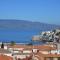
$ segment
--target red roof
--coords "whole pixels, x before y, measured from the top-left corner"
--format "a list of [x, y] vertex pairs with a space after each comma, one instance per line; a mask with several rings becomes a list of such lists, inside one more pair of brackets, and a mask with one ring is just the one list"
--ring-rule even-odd
[[30, 49], [30, 50], [34, 49], [45, 50], [53, 50], [57, 48], [53, 47], [52, 47], [44, 45], [15, 45], [13, 46], [8, 46], [8, 48], [25, 48], [22, 50], [26, 49]]
[[13, 60], [13, 58], [9, 56], [4, 55], [0, 55], [0, 60]]

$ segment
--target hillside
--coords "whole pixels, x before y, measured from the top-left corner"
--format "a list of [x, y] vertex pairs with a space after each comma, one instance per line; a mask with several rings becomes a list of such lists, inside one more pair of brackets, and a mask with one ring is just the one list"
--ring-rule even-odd
[[0, 29], [17, 29], [21, 30], [19, 29], [23, 30], [22, 29], [26, 30], [30, 30], [28, 29], [35, 30], [33, 29], [42, 31], [47, 30], [51, 30], [56, 28], [60, 28], [60, 26], [58, 25], [46, 24], [47, 23], [34, 22], [22, 20], [11, 20], [13, 19], [9, 20], [1, 20], [0, 18]]

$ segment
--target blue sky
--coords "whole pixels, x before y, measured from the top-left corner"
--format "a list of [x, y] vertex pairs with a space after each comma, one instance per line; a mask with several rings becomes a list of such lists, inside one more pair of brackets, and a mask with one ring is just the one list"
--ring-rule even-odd
[[47, 23], [52, 24], [60, 24], [60, 0], [0, 0], [0, 19], [16, 19], [23, 20], [36, 21]]

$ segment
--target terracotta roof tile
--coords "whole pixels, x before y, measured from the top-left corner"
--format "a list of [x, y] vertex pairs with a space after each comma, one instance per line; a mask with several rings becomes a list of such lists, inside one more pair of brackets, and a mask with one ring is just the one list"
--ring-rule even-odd
[[13, 58], [5, 55], [0, 55], [0, 60], [13, 60]]
[[53, 47], [42, 45], [16, 45], [14, 46], [9, 46], [9, 48], [19, 48], [30, 49], [30, 50], [34, 48], [34, 49], [45, 50], [53, 50], [57, 48]]

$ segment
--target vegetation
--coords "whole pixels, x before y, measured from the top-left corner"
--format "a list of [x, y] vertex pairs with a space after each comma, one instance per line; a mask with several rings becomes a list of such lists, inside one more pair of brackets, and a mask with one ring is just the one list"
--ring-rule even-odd
[[55, 35], [59, 36], [60, 34], [60, 32], [59, 32]]
[[11, 41], [11, 46], [14, 46], [16, 44], [15, 41]]
[[46, 36], [46, 33], [44, 33], [43, 36]]
[[53, 32], [55, 33], [56, 31], [54, 28]]
[[26, 44], [29, 45], [33, 45], [31, 41], [30, 43]]
[[4, 48], [4, 44], [2, 42], [1, 47], [2, 48]]

